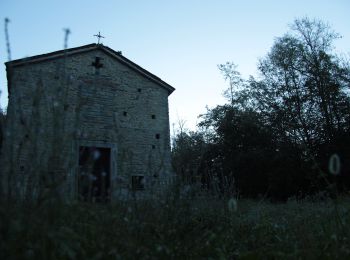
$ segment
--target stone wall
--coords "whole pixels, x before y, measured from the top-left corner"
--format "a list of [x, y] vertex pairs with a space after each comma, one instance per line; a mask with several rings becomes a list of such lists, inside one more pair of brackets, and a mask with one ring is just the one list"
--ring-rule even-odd
[[[76, 196], [79, 153], [79, 146], [94, 146], [110, 148], [112, 159], [111, 185], [113, 197], [126, 196], [130, 193], [132, 175], [145, 176], [145, 190], [137, 192], [137, 196], [159, 190], [162, 184], [168, 182], [171, 175], [168, 100], [169, 91], [156, 83], [130, 68], [103, 51], [98, 49], [92, 51], [40, 62], [8, 68], [11, 85], [8, 110], [8, 135], [5, 148], [12, 156], [6, 164], [12, 164], [16, 176], [20, 176], [16, 182], [24, 194], [38, 192], [35, 187], [44, 181], [46, 186], [59, 182], [60, 191], [71, 197]], [[92, 64], [98, 56], [103, 67], [96, 69]], [[37, 178], [39, 168], [41, 178]]]

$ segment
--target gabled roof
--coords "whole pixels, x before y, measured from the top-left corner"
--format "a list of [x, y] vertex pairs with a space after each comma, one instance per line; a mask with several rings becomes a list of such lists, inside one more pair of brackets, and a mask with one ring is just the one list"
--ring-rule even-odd
[[[36, 63], [40, 62], [59, 58], [96, 50], [100, 50], [104, 52], [108, 55], [114, 58], [131, 69], [139, 73], [154, 82], [161, 86], [167, 90], [168, 90], [169, 95], [175, 90], [172, 86], [162, 80], [158, 77], [146, 70], [130, 60], [126, 58], [119, 52], [117, 52], [110, 48], [101, 44], [88, 44], [90, 45], [79, 46], [81, 47], [71, 48], [67, 49], [53, 52], [40, 55], [33, 56], [21, 59], [19, 59], [7, 62], [5, 64], [7, 68], [7, 72], [9, 73], [9, 69], [15, 67], [25, 65], [32, 63]], [[7, 87], [10, 88], [10, 81]]]

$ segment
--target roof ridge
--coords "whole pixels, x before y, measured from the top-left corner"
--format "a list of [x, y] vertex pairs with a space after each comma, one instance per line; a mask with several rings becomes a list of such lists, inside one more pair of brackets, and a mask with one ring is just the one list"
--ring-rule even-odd
[[57, 55], [62, 53], [69, 52], [77, 50], [82, 49], [89, 47], [96, 47], [99, 45], [103, 45], [101, 44], [91, 43], [93, 44], [89, 44], [76, 47], [69, 48], [51, 52], [46, 53], [42, 54], [35, 55], [23, 58], [12, 60], [4, 63], [7, 64], [5, 65], [16, 63], [28, 62], [32, 60], [44, 57], [49, 56]]
[[167, 83], [160, 78], [148, 71], [132, 61], [123, 56], [120, 52], [118, 52], [107, 46], [100, 44], [93, 43], [85, 45], [61, 50], [47, 53], [14, 60], [6, 62], [5, 64], [8, 70], [14, 67], [20, 66], [25, 64], [46, 61], [44, 60], [59, 58], [65, 55], [72, 55], [96, 49], [100, 49], [106, 53], [110, 55], [135, 71], [143, 75], [149, 79], [157, 83], [162, 86], [169, 91], [169, 95], [176, 89]]

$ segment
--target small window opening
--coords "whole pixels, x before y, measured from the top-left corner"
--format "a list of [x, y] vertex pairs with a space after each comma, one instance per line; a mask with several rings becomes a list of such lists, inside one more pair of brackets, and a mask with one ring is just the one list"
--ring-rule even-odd
[[156, 139], [160, 139], [160, 134], [156, 134], [155, 137]]
[[132, 189], [135, 190], [144, 190], [145, 188], [145, 181], [144, 176], [132, 176]]
[[24, 172], [25, 167], [22, 165], [20, 167], [20, 171], [23, 172]]
[[155, 145], [152, 145], [152, 149], [155, 149], [156, 148]]
[[125, 110], [123, 113], [124, 116], [127, 116], [127, 112]]
[[151, 117], [152, 119], [156, 119], [156, 115], [153, 114]]
[[140, 93], [142, 91], [141, 88], [139, 88], [136, 90]]

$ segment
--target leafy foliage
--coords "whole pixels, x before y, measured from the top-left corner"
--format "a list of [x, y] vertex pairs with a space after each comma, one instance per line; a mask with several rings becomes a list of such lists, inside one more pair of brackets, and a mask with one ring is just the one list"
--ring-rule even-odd
[[[334, 183], [340, 192], [350, 189], [350, 170], [349, 166], [350, 150], [350, 101], [349, 97], [350, 73], [348, 63], [344, 62], [333, 53], [333, 41], [340, 37], [329, 26], [321, 21], [304, 18], [295, 21], [290, 32], [276, 39], [269, 53], [259, 61], [258, 69], [261, 73], [258, 79], [251, 77], [247, 80], [242, 79], [236, 65], [230, 62], [218, 66], [225, 79], [229, 81], [229, 89], [224, 93], [231, 103], [208, 110], [207, 114], [201, 115], [200, 130], [206, 143], [201, 147], [206, 147], [202, 152], [202, 163], [196, 174], [202, 176], [202, 184], [209, 188], [213, 179], [217, 179], [222, 193], [224, 183], [228, 183], [232, 192], [248, 197], [269, 196], [278, 199], [286, 199], [291, 196], [303, 196], [331, 187]], [[340, 157], [341, 169], [339, 176], [333, 177], [327, 176], [328, 162], [333, 153]], [[190, 137], [185, 143], [189, 144], [194, 141]], [[187, 154], [191, 154], [191, 150], [187, 150]]]
[[205, 149], [205, 143], [203, 134], [199, 132], [185, 132], [181, 131], [176, 137], [173, 144], [172, 157], [172, 162], [174, 170], [178, 173], [183, 182], [188, 183], [194, 183], [196, 180], [201, 162], [203, 158], [203, 153]]

